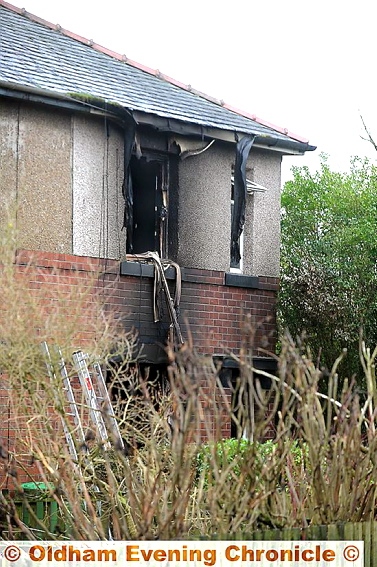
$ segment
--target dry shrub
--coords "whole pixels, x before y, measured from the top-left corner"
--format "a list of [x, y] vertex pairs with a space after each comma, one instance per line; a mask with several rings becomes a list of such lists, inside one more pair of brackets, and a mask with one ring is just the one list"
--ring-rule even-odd
[[[243, 348], [237, 359], [242, 372], [236, 383], [223, 384], [211, 359], [198, 355], [190, 342], [177, 351], [169, 350], [170, 362], [163, 390], [158, 392], [148, 380], [142, 379], [132, 361], [132, 336], [120, 333], [116, 318], [93, 300], [91, 281], [76, 291], [77, 311], [71, 313], [71, 297], [57, 295], [48, 310], [43, 308], [43, 297], [30, 291], [27, 284], [30, 266], [21, 277], [15, 273], [12, 247], [4, 241], [2, 253], [1, 287], [4, 301], [0, 321], [0, 360], [2, 388], [7, 394], [8, 413], [3, 420], [18, 442], [8, 449], [3, 442], [0, 452], [4, 482], [0, 496], [3, 512], [2, 527], [5, 537], [90, 539], [155, 539], [244, 536], [259, 527], [303, 527], [318, 523], [367, 520], [374, 517], [376, 494], [376, 440], [375, 425], [376, 389], [373, 369], [376, 355], [362, 346], [361, 353], [368, 389], [368, 398], [361, 404], [354, 380], [337, 390], [337, 360], [328, 379], [328, 396], [320, 395], [318, 383], [321, 373], [309, 356], [287, 336], [283, 340], [277, 376], [267, 375], [272, 387], [264, 391], [253, 368], [251, 331], [247, 331]], [[87, 435], [85, 446], [77, 445], [78, 461], [70, 455], [64, 434], [63, 421], [75, 437], [75, 426], [65, 410], [61, 380], [51, 381], [40, 347], [42, 340], [61, 346], [73, 382], [75, 374], [69, 362], [73, 350], [78, 347], [77, 328], [84, 314], [87, 325], [93, 322], [93, 333], [84, 348], [106, 366], [110, 355], [122, 355], [123, 364], [111, 367], [110, 391], [117, 392], [114, 403], [125, 448], [114, 440], [111, 450], [105, 450], [100, 440], [90, 433], [85, 399], [79, 405]], [[21, 472], [34, 482], [43, 481], [47, 488], [40, 495], [57, 504], [59, 524], [52, 531], [49, 522], [37, 517], [33, 506], [22, 493]], [[33, 521], [33, 528], [25, 524], [16, 504], [22, 498]], [[223, 438], [225, 424], [232, 422], [239, 438], [231, 441]], [[265, 442], [272, 425], [275, 431], [274, 441]], [[248, 440], [241, 438], [246, 431]]]

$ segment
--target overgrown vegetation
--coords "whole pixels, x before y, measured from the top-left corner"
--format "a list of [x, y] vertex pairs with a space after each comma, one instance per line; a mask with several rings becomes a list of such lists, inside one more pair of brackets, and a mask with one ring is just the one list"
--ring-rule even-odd
[[287, 328], [293, 336], [301, 336], [305, 332], [305, 341], [321, 364], [329, 368], [343, 348], [347, 348], [348, 354], [339, 370], [344, 375], [360, 374], [359, 345], [359, 329], [363, 328], [364, 338], [368, 344], [377, 344], [376, 318], [377, 314], [377, 297], [375, 292], [377, 281], [377, 242], [375, 237], [377, 230], [377, 167], [367, 160], [353, 159], [349, 174], [331, 171], [323, 155], [321, 169], [312, 175], [307, 167], [293, 169], [293, 180], [286, 183], [282, 195], [282, 223], [281, 286], [279, 300], [279, 316], [282, 331]]
[[[289, 335], [284, 336], [278, 363], [278, 376], [270, 376], [272, 387], [267, 391], [262, 389], [252, 369], [252, 345], [246, 342], [238, 360], [242, 370], [240, 378], [231, 388], [223, 386], [211, 361], [195, 353], [195, 347], [188, 343], [178, 353], [170, 352], [170, 364], [164, 390], [159, 392], [134, 372], [131, 355], [132, 336], [120, 334], [114, 317], [87, 296], [93, 282], [85, 281], [83, 288], [74, 292], [77, 308], [73, 315], [70, 308], [73, 298], [57, 288], [55, 300], [45, 309], [47, 291], [39, 296], [29, 285], [36, 268], [27, 265], [22, 273], [15, 271], [13, 248], [4, 239], [2, 253], [1, 287], [4, 300], [0, 322], [0, 361], [2, 390], [7, 389], [7, 411], [2, 416], [3, 431], [8, 430], [8, 438], [3, 438], [0, 451], [1, 473], [4, 479], [0, 495], [2, 536], [11, 539], [43, 537], [92, 540], [112, 537], [116, 539], [173, 539], [244, 536], [260, 527], [303, 527], [331, 522], [374, 519], [376, 504], [376, 436], [375, 426], [377, 394], [374, 370], [376, 354], [362, 348], [364, 375], [368, 390], [367, 400], [361, 404], [353, 381], [345, 381], [338, 392], [338, 358], [329, 374], [327, 395], [320, 394], [317, 387], [322, 373], [306, 351], [294, 344]], [[86, 326], [93, 322], [93, 330], [84, 347], [106, 364], [109, 352], [126, 353], [122, 365], [113, 368], [111, 378], [113, 388], [122, 394], [114, 401], [127, 451], [115, 444], [107, 452], [88, 428], [86, 447], [79, 447], [78, 463], [72, 459], [65, 439], [61, 417], [74, 434], [72, 422], [57, 401], [65, 397], [58, 382], [51, 383], [40, 348], [42, 340], [60, 345], [67, 361], [78, 344], [77, 330], [84, 313]], [[53, 528], [49, 519], [38, 517], [22, 486], [21, 473], [31, 482], [43, 482], [46, 488], [44, 495], [56, 508], [59, 521]], [[231, 419], [240, 439], [222, 440], [223, 423]], [[16, 505], [17, 500], [22, 500], [34, 525], [32, 529]], [[275, 431], [275, 440], [264, 442], [272, 424]], [[249, 440], [241, 439], [244, 431], [249, 431]], [[83, 400], [82, 410], [85, 423], [86, 408]]]

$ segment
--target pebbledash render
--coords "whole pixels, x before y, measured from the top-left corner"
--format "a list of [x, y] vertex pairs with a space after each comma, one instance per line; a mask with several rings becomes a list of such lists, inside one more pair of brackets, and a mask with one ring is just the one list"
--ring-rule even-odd
[[[0, 223], [6, 222], [6, 211], [16, 203], [19, 246], [14, 268], [20, 269], [30, 262], [39, 268], [30, 287], [48, 287], [57, 273], [73, 288], [83, 275], [101, 267], [101, 292], [108, 295], [108, 307], [117, 311], [125, 328], [136, 332], [141, 353], [140, 364], [154, 367], [168, 364], [164, 349], [172, 319], [166, 309], [161, 321], [153, 322], [153, 279], [156, 263], [143, 255], [155, 251], [160, 259], [173, 263], [166, 273], [168, 286], [181, 279], [181, 300], [176, 314], [184, 342], [189, 328], [197, 351], [213, 358], [225, 367], [232, 366], [227, 354], [240, 348], [242, 323], [246, 316], [256, 327], [255, 362], [261, 368], [271, 368], [272, 360], [264, 353], [275, 351], [275, 307], [279, 276], [281, 162], [284, 155], [300, 155], [315, 149], [306, 140], [214, 99], [159, 73], [0, 0], [0, 124], [1, 182]], [[224, 425], [224, 435], [230, 435], [230, 423]], [[79, 329], [85, 340], [85, 329]]]

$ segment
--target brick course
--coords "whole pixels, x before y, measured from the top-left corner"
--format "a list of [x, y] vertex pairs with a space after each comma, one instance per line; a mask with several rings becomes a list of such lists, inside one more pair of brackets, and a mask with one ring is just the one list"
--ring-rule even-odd
[[[19, 250], [15, 257], [15, 268], [20, 277], [26, 277], [28, 290], [42, 298], [47, 313], [51, 304], [57, 305], [54, 290], [58, 289], [60, 297], [65, 295], [73, 303], [69, 306], [74, 313], [76, 305], [69, 292], [77, 287], [86, 290], [85, 312], [77, 329], [77, 339], [84, 348], [95, 337], [96, 318], [101, 316], [96, 311], [101, 303], [104, 310], [114, 312], [118, 323], [128, 330], [134, 329], [142, 342], [163, 344], [169, 324], [167, 309], [163, 306], [162, 321], [158, 323], [153, 322], [153, 279], [149, 277], [121, 275], [119, 262], [57, 253]], [[211, 270], [184, 269], [179, 319], [184, 337], [191, 336], [195, 350], [199, 353], [209, 355], [239, 351], [242, 344], [242, 331], [245, 325], [254, 328], [254, 355], [260, 348], [273, 352], [276, 338], [275, 311], [278, 278], [260, 277], [258, 287], [246, 288], [224, 285], [225, 273]], [[13, 428], [7, 421], [9, 406], [5, 380], [0, 381], [0, 410], [3, 422], [0, 432], [1, 445], [12, 450]], [[224, 422], [221, 435], [230, 436], [230, 424]], [[172, 289], [175, 283], [169, 280], [169, 285]], [[94, 300], [100, 298], [100, 303]]]
[[[211, 270], [185, 269], [180, 308], [180, 319], [184, 335], [188, 330], [192, 333], [195, 348], [200, 352], [208, 354], [215, 352], [238, 351], [241, 345], [241, 331], [245, 317], [256, 329], [256, 349], [261, 348], [274, 351], [276, 322], [275, 315], [276, 295], [278, 287], [278, 278], [259, 277], [259, 289], [224, 286], [224, 273]], [[34, 252], [22, 250], [17, 253], [15, 261], [16, 269], [22, 274], [31, 264], [35, 270], [28, 272], [30, 290], [46, 289], [58, 285], [61, 292], [67, 291], [76, 285], [85, 285], [85, 279], [92, 285], [90, 278], [98, 274], [92, 293], [103, 297], [105, 308], [115, 310], [126, 326], [141, 332], [141, 338], [161, 339], [161, 324], [153, 322], [152, 296], [153, 290], [153, 281], [151, 277], [119, 276], [119, 263], [115, 261], [46, 252]], [[168, 324], [168, 318], [163, 316], [163, 326]]]

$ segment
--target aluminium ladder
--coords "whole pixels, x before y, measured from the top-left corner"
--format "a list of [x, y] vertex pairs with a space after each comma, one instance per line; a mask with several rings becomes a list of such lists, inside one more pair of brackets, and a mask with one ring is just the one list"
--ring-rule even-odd
[[[74, 461], [78, 460], [76, 445], [71, 429], [68, 425], [65, 415], [71, 416], [73, 419], [78, 440], [82, 447], [85, 442], [85, 437], [77, 405], [70, 380], [60, 348], [53, 346], [53, 359], [47, 342], [43, 342], [41, 346], [48, 372], [51, 381], [57, 382], [58, 378], [56, 371], [56, 364], [58, 365], [59, 373], [62, 379], [63, 385], [63, 391], [69, 404], [70, 412], [66, 413], [63, 408], [61, 412], [61, 420], [69, 451]], [[54, 390], [55, 403], [60, 407], [62, 402], [59, 398], [59, 389]]]
[[[124, 449], [124, 445], [112, 407], [100, 364], [96, 362], [92, 363], [93, 373], [89, 371], [87, 362], [88, 356], [81, 351], [77, 351], [72, 355], [73, 362], [88, 409], [90, 418], [106, 451], [111, 447], [110, 438], [118, 449]], [[86, 440], [79, 412], [79, 405], [76, 399], [61, 351], [58, 347], [54, 347], [53, 358], [47, 343], [43, 342], [41, 346], [51, 381], [57, 381], [58, 377], [55, 369], [57, 364], [63, 383], [63, 391], [68, 402], [70, 411], [61, 413], [62, 425], [71, 457], [77, 462], [78, 456], [73, 432], [75, 432], [80, 447], [85, 447]], [[69, 428], [66, 416], [72, 416], [75, 427], [73, 431]], [[55, 390], [55, 401], [57, 405], [62, 405], [58, 395], [59, 390]]]
[[[88, 407], [90, 416], [96, 427], [97, 431], [105, 449], [111, 448], [111, 438], [118, 448], [124, 449], [124, 445], [120, 433], [117, 421], [113, 411], [110, 399], [100, 364], [97, 362], [93, 363], [93, 380], [87, 364], [88, 355], [80, 351], [76, 351], [72, 357]], [[111, 432], [110, 438], [108, 430], [109, 428]]]

